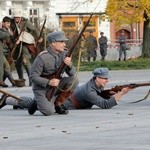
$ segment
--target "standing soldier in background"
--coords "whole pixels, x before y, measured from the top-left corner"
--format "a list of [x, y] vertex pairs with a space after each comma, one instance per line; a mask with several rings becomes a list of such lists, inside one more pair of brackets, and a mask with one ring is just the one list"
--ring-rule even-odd
[[4, 70], [4, 53], [3, 55], [4, 48], [3, 43], [4, 45], [4, 40], [7, 40], [9, 38], [9, 34], [5, 28], [1, 28], [0, 31], [0, 86], [4, 87], [8, 87], [8, 85], [7, 85], [3, 82]]
[[119, 53], [119, 57], [118, 61], [121, 61], [122, 57], [122, 54], [124, 54], [124, 61], [126, 61], [126, 37], [124, 31], [125, 30], [122, 30], [121, 35], [119, 37], [118, 41], [120, 45]]
[[10, 63], [9, 65], [10, 59], [10, 51], [12, 43], [11, 45], [10, 41], [10, 37], [13, 36], [13, 34], [10, 28], [10, 26], [12, 19], [7, 16], [5, 16], [2, 21], [2, 28], [8, 32], [9, 35], [9, 39], [8, 37], [6, 40], [3, 40], [3, 53], [4, 53], [3, 57], [4, 71], [4, 75], [3, 80], [4, 82], [7, 77], [12, 84], [12, 86], [15, 86], [16, 84], [11, 72]]
[[[32, 81], [32, 87], [34, 95], [34, 99], [33, 104], [28, 109], [29, 115], [33, 115], [37, 109], [44, 115], [51, 115], [55, 112], [59, 114], [66, 114], [69, 112], [65, 110], [61, 107], [61, 106], [71, 94], [77, 86], [78, 84], [78, 80], [76, 76], [76, 71], [74, 66], [73, 65], [71, 57], [67, 57], [66, 54], [67, 54], [65, 41], [69, 40], [65, 37], [64, 32], [60, 31], [54, 31], [56, 32], [49, 33], [47, 37], [47, 40], [49, 44], [49, 47], [44, 51], [39, 54], [34, 61], [32, 65], [31, 70], [30, 78]], [[64, 69], [65, 76], [64, 77], [63, 73], [59, 79], [55, 77], [55, 75], [59, 69], [59, 68], [63, 62], [67, 65]], [[48, 89], [56, 86], [56, 90], [50, 101], [48, 99], [46, 95]]]
[[99, 41], [100, 50], [100, 54], [102, 58], [101, 59], [101, 60], [105, 60], [105, 58], [107, 54], [107, 41], [108, 41], [106, 36], [104, 36], [104, 32], [100, 32], [101, 37], [100, 37], [98, 41]]
[[87, 56], [88, 62], [90, 62], [90, 58], [93, 57], [93, 61], [96, 61], [97, 54], [96, 50], [97, 46], [97, 41], [96, 37], [93, 36], [93, 31], [91, 31], [90, 30], [89, 35], [86, 39], [85, 44], [87, 51]]
[[[13, 16], [13, 20], [11, 26], [14, 33], [13, 37], [12, 42], [17, 44], [17, 46], [16, 48], [13, 56], [14, 56], [15, 65], [18, 75], [19, 79], [24, 79], [23, 74], [23, 70], [22, 65], [24, 66], [28, 76], [29, 77], [31, 66], [31, 56], [33, 53], [37, 53], [34, 51], [36, 50], [34, 46], [35, 40], [36, 39], [39, 41], [37, 42], [42, 42], [43, 39], [42, 38], [38, 39], [40, 33], [33, 25], [28, 19], [24, 18], [21, 12], [22, 11], [16, 10], [18, 11], [14, 11]], [[31, 85], [30, 79], [29, 81], [29, 85]], [[19, 36], [20, 32], [22, 32], [23, 33]], [[19, 37], [19, 40], [18, 38]]]

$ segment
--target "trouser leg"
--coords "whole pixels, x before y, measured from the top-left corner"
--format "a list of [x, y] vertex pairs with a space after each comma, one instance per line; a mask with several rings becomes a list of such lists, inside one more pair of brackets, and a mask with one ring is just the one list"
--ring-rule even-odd
[[[31, 67], [31, 54], [30, 54], [28, 49], [26, 45], [24, 45], [23, 48], [22, 61], [25, 69], [28, 76], [29, 78]], [[31, 81], [29, 79], [29, 85], [31, 85]]]
[[124, 50], [124, 60], [126, 60], [126, 50]]
[[23, 73], [22, 62], [22, 58], [20, 57], [16, 62], [15, 60], [15, 65], [16, 69], [19, 79], [23, 79]]
[[119, 60], [121, 60], [122, 56], [122, 48], [120, 46], [119, 55]]
[[28, 76], [29, 82], [29, 86], [33, 85], [32, 84], [29, 77], [31, 68], [31, 65], [30, 60], [28, 60], [24, 58], [23, 62], [25, 70], [26, 70]]
[[93, 57], [93, 61], [96, 61], [96, 57]]
[[28, 108], [31, 103], [33, 100], [31, 97], [20, 97], [20, 100], [14, 99], [16, 98], [8, 97], [7, 96], [6, 103], [8, 105], [19, 106], [23, 108]]

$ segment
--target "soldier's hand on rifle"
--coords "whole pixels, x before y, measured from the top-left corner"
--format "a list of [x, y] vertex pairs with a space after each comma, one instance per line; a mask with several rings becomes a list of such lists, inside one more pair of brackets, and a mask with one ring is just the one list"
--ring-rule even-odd
[[50, 86], [55, 86], [56, 88], [59, 84], [60, 80], [55, 78], [54, 78], [50, 80], [49, 83]]
[[127, 87], [123, 87], [125, 88], [121, 88], [123, 89], [114, 95], [116, 101], [119, 101], [121, 97], [127, 93], [131, 90], [133, 89], [128, 87]]
[[39, 40], [38, 38], [38, 42], [41, 43], [43, 40], [42, 36]]
[[20, 42], [20, 40], [17, 40], [16, 42], [17, 46]]
[[123, 95], [127, 93], [131, 90], [133, 89], [129, 87], [125, 87], [124, 89], [123, 87], [121, 91], [120, 91], [122, 94]]
[[66, 65], [71, 67], [72, 64], [71, 57], [66, 57], [64, 60], [64, 62]]

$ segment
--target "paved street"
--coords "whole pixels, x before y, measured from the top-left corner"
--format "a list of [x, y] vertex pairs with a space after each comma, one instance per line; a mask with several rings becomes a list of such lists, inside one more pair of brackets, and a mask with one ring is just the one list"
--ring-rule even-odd
[[[13, 110], [11, 106], [6, 106], [0, 110], [0, 150], [68, 150], [134, 150], [150, 150], [150, 135], [149, 137], [150, 129], [150, 97], [146, 100], [135, 104], [129, 103], [144, 97], [150, 88], [150, 87], [140, 87], [135, 89], [122, 98], [118, 105], [111, 109], [105, 110], [94, 107], [90, 110], [70, 110], [68, 115], [64, 115], [42, 116], [38, 111], [32, 116], [28, 115], [27, 110]], [[108, 83], [107, 88], [110, 88], [115, 85], [125, 84], [139, 82], [146, 82], [150, 81], [150, 70], [132, 70], [130, 71], [110, 71], [111, 77], [109, 84]], [[28, 86], [28, 81], [26, 81], [26, 87], [18, 88], [11, 87], [2, 89], [19, 96], [29, 96], [33, 97], [31, 87]], [[82, 84], [92, 77], [91, 72], [80, 72], [78, 75], [81, 84]]]

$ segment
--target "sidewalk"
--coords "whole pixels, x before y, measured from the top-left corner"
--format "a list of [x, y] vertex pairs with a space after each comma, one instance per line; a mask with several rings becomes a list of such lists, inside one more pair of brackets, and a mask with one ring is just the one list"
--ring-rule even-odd
[[[150, 97], [146, 100], [139, 103], [133, 104], [129, 103], [142, 98], [143, 98], [149, 90], [149, 87], [140, 87], [142, 88], [137, 88], [122, 98], [118, 105], [111, 109], [105, 110], [100, 109], [95, 106], [92, 110], [70, 110], [68, 115], [64, 115], [42, 116], [38, 111], [32, 116], [28, 115], [27, 110], [13, 110], [11, 106], [7, 106], [0, 110], [0, 121], [1, 119], [0, 128], [0, 149], [3, 150], [69, 150], [139, 150], [150, 150], [150, 135], [149, 137], [150, 129]], [[109, 82], [108, 87], [112, 87], [111, 86], [136, 82], [141, 82], [150, 81], [150, 70], [133, 70], [129, 71], [110, 71], [111, 77], [110, 84]], [[31, 87], [25, 87], [19, 88], [15, 88], [9, 87], [4, 89], [16, 95], [33, 96]], [[91, 72], [81, 72], [77, 75], [79, 76], [80, 84], [82, 84], [92, 77]]]

